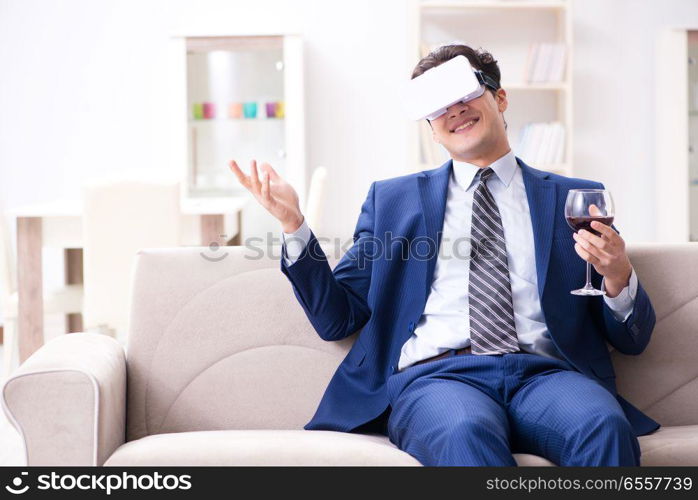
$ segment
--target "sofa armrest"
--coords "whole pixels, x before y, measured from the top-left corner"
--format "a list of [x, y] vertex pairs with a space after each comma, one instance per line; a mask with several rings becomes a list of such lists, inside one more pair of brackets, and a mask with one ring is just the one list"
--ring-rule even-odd
[[118, 341], [106, 335], [81, 332], [62, 335], [47, 342], [15, 370], [2, 387], [2, 406], [10, 421], [18, 431], [23, 442], [27, 466], [50, 465], [75, 465], [100, 466], [125, 440], [126, 398], [126, 359], [124, 349]]

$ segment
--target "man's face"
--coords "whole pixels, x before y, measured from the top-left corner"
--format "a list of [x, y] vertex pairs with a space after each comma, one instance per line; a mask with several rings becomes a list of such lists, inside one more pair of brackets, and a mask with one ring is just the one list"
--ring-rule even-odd
[[[487, 165], [508, 151], [509, 147], [502, 114], [506, 109], [508, 104], [505, 91], [501, 88], [496, 91], [496, 97], [488, 89], [479, 97], [464, 103], [460, 102], [450, 106], [444, 114], [431, 121], [432, 132], [434, 140], [444, 146], [455, 160], [477, 163], [481, 162]], [[465, 125], [474, 120], [469, 126]]]

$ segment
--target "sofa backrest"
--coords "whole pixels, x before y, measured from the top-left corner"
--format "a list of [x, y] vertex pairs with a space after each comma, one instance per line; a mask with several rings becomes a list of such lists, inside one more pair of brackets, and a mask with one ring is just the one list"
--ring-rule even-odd
[[656, 324], [649, 344], [644, 352], [637, 356], [627, 355], [612, 350], [611, 357], [615, 368], [618, 393], [661, 424], [666, 426], [698, 424], [698, 242], [685, 243], [636, 243], [627, 245], [627, 251], [639, 279], [649, 296], [656, 314]]
[[[320, 340], [304, 313], [287, 278], [280, 271], [280, 247], [264, 253], [244, 247], [222, 247], [214, 252], [207, 247], [192, 247], [139, 250], [134, 271], [129, 335], [127, 347], [128, 390], [127, 440], [133, 440], [150, 434], [217, 429], [301, 429], [313, 415], [331, 377], [355, 340], [356, 334], [336, 343]], [[698, 299], [698, 243], [684, 244], [628, 244], [628, 251], [639, 278], [649, 294], [656, 311], [657, 324], [648, 348], [639, 357], [612, 352], [619, 394], [664, 425], [698, 424], [698, 365], [694, 360], [698, 347]], [[330, 259], [333, 268], [338, 259]]]
[[[128, 381], [127, 441], [153, 434], [199, 430], [230, 429], [301, 429], [312, 417], [330, 378], [349, 350], [357, 334], [337, 342], [324, 342], [316, 333], [294, 295], [291, 284], [280, 269], [280, 246], [263, 253], [240, 245], [212, 250], [206, 247], [153, 248], [139, 250], [134, 268], [128, 342], [126, 346]], [[333, 268], [336, 258], [329, 261]]]

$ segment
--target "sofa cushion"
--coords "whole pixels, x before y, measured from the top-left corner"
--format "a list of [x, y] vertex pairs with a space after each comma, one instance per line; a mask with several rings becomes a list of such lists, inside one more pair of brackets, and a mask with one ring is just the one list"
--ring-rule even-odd
[[108, 466], [191, 465], [263, 465], [267, 466], [302, 465], [420, 465], [418, 461], [392, 444], [387, 437], [376, 434], [364, 434], [329, 431], [289, 430], [215, 430], [157, 434], [128, 442], [117, 449], [104, 465]]
[[683, 425], [681, 426], [662, 426], [653, 433], [638, 437], [642, 450], [641, 466], [665, 466], [669, 465], [684, 466], [698, 466], [698, 425]]
[[[385, 436], [378, 434], [364, 434], [317, 430], [217, 430], [174, 433], [152, 435], [124, 444], [106, 461], [105, 466], [159, 466], [200, 465], [289, 466], [295, 465], [320, 466], [421, 466], [415, 458], [400, 450]], [[518, 465], [555, 465], [544, 458], [527, 454], [515, 454]]]
[[[364, 434], [329, 431], [287, 430], [217, 430], [159, 434], [153, 435], [129, 442], [118, 448], [106, 462], [105, 466], [247, 465], [284, 466], [293, 465], [420, 466], [419, 462], [408, 454], [400, 450], [385, 436], [378, 434]], [[698, 425], [681, 426], [663, 426], [652, 434], [639, 437], [642, 451], [641, 462], [643, 466], [698, 465]], [[518, 466], [556, 466], [552, 462], [541, 456], [523, 453], [513, 453]]]

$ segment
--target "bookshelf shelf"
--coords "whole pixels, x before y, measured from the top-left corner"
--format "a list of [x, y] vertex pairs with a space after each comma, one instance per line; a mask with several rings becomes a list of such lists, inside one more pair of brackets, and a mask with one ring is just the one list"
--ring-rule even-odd
[[[502, 88], [506, 91], [509, 104], [504, 114], [510, 144], [515, 154], [533, 167], [570, 176], [573, 171], [572, 153], [573, 124], [572, 107], [573, 87], [571, 78], [572, 56], [572, 0], [481, 0], [435, 1], [411, 0], [410, 20], [411, 24], [407, 75], [411, 74], [418, 61], [436, 47], [450, 43], [463, 43], [476, 49], [481, 48], [488, 50], [498, 62], [502, 76]], [[411, 162], [410, 172], [437, 167], [449, 158], [448, 152], [433, 141], [428, 124], [419, 123], [410, 126]]]

